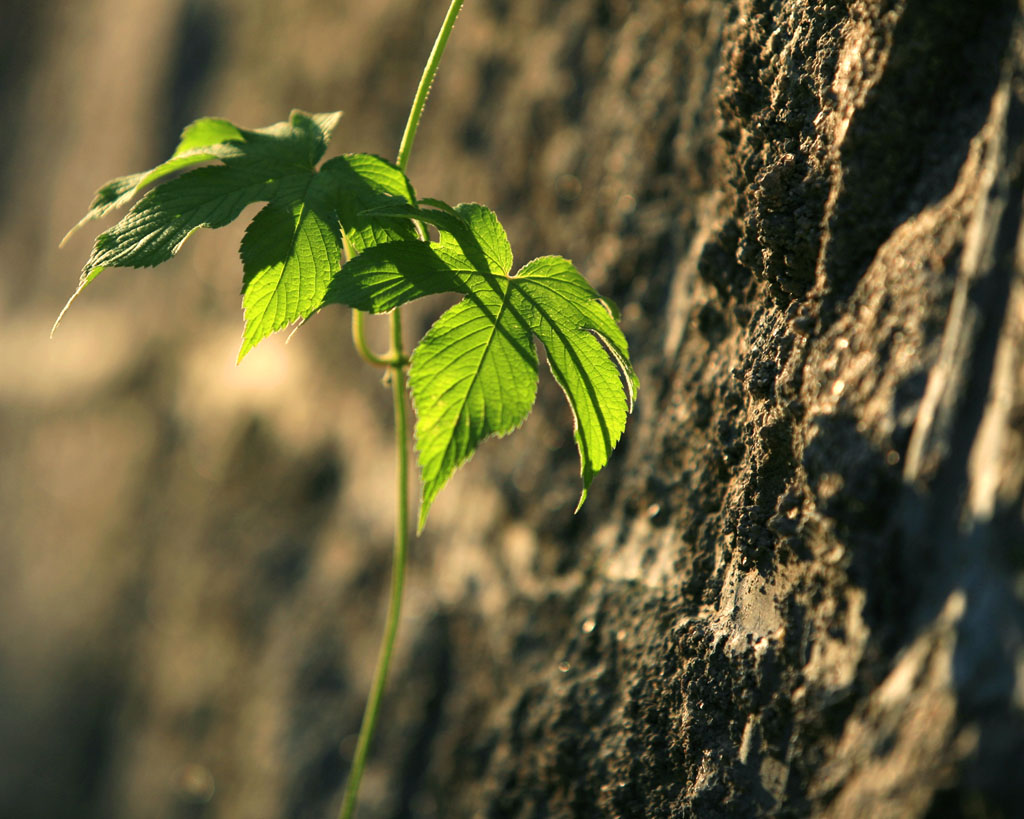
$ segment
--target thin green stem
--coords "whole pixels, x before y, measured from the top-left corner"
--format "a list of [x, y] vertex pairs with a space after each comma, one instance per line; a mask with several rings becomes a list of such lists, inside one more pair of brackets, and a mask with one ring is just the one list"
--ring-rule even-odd
[[[397, 163], [398, 168], [404, 172], [407, 166], [422, 114], [447, 43], [464, 0], [452, 0], [421, 77], [407, 121], [400, 145]], [[390, 361], [373, 353], [370, 349], [366, 339], [363, 317], [360, 311], [353, 310], [352, 329], [354, 344], [361, 357], [373, 366], [386, 367], [391, 365]], [[420, 225], [421, 235], [425, 235]]]
[[452, 0], [426, 65], [417, 90], [400, 146], [397, 164], [402, 171], [406, 169], [423, 110], [457, 16], [463, 4], [463, 0]]
[[361, 311], [352, 309], [352, 337], [354, 346], [361, 357], [368, 363], [374, 366], [384, 368], [390, 367], [393, 363], [386, 357], [378, 356], [370, 349], [365, 336], [365, 314]]
[[[351, 323], [352, 338], [355, 349], [363, 360], [376, 367], [387, 368], [393, 363], [387, 356], [378, 356], [370, 348], [365, 333], [365, 314], [361, 311], [353, 309]], [[341, 236], [346, 260], [351, 259], [353, 255], [347, 238], [343, 232]]]
[[[396, 473], [396, 515], [391, 590], [383, 640], [381, 644], [371, 689], [365, 709], [340, 813], [338, 819], [351, 819], [355, 811], [360, 783], [375, 729], [398, 629], [407, 559], [409, 529], [408, 506], [408, 422], [405, 392], [407, 359], [404, 352], [400, 309], [396, 308], [390, 314], [391, 346], [386, 357], [377, 356], [370, 350], [365, 338], [362, 314], [353, 310], [353, 339], [358, 352], [370, 363], [390, 368], [395, 418]], [[397, 166], [405, 172], [421, 116], [431, 87], [463, 0], [452, 0], [420, 81], [400, 145]]]
[[[379, 713], [379, 709], [395, 644], [400, 617], [408, 548], [408, 425], [405, 395], [405, 364], [390, 364], [395, 420], [396, 474], [396, 490], [397, 498], [391, 588], [385, 628], [369, 697], [367, 701], [340, 813], [340, 819], [349, 819], [354, 815], [359, 787]], [[397, 310], [391, 313], [392, 344], [389, 356], [396, 360], [402, 359], [401, 318]]]
[[380, 368], [388, 368], [398, 366], [404, 366], [409, 363], [409, 359], [403, 354], [400, 348], [396, 351], [392, 350], [383, 356], [379, 356], [370, 349], [366, 339], [364, 326], [365, 320], [365, 313], [357, 310], [352, 310], [352, 333], [353, 343], [358, 353], [367, 363]]

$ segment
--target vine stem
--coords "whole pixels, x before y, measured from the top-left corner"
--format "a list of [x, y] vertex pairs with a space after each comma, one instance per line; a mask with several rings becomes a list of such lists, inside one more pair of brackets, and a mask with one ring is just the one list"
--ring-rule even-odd
[[[356, 348], [365, 359], [378, 366], [386, 366], [389, 370], [394, 403], [396, 463], [396, 511], [391, 586], [385, 629], [340, 812], [339, 819], [351, 819], [355, 811], [360, 783], [375, 729], [398, 631], [407, 560], [409, 532], [408, 503], [408, 416], [406, 400], [406, 368], [408, 361], [404, 352], [400, 308], [395, 308], [390, 314], [391, 346], [386, 357], [376, 356], [371, 352], [364, 336], [362, 315], [353, 310], [353, 336]], [[421, 117], [448, 40], [464, 0], [452, 0], [420, 80], [400, 144], [397, 166], [403, 173], [407, 166]]]
[[[400, 144], [397, 162], [398, 167], [402, 172], [406, 170], [423, 111], [449, 38], [464, 0], [452, 0], [430, 54], [419, 83]], [[352, 317], [352, 332], [355, 346], [361, 357], [372, 365], [380, 367], [390, 367], [390, 363], [383, 357], [375, 355], [370, 349], [365, 337], [363, 317], [359, 311], [353, 310]]]
[[450, 35], [459, 12], [463, 4], [463, 0], [452, 0], [426, 65], [417, 90], [400, 146], [397, 165], [404, 172], [407, 165], [422, 113]]
[[[340, 819], [350, 819], [355, 811], [361, 779], [378, 718], [380, 705], [395, 644], [400, 617], [408, 548], [408, 425], [405, 395], [405, 365], [401, 363], [390, 364], [395, 420], [396, 469], [396, 514], [391, 587], [384, 635], [380, 647], [373, 681], [365, 709], [340, 813]], [[396, 362], [402, 358], [402, 334], [400, 313], [396, 310], [391, 313], [392, 346], [389, 354]]]

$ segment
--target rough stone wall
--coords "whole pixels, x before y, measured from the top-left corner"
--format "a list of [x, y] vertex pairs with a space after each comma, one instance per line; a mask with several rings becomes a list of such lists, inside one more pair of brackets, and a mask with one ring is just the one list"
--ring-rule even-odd
[[[1024, 16], [1017, 3], [584, 0], [469, 1], [431, 99], [410, 171], [420, 193], [495, 206], [520, 258], [559, 251], [619, 302], [641, 377], [642, 398], [620, 451], [574, 518], [577, 476], [568, 413], [557, 387], [543, 383], [536, 411], [516, 437], [488, 445], [442, 495], [414, 552], [401, 643], [359, 814], [366, 817], [1013, 816], [1024, 795], [1017, 773], [1024, 753], [1024, 271], [1018, 248], [1024, 180]], [[210, 112], [256, 126], [283, 118], [289, 108], [344, 109], [337, 149], [392, 153], [443, 2], [85, 1], [14, 3], [4, 37], [0, 107], [12, 123], [0, 143], [0, 448], [0, 814], [22, 817], [322, 817], [335, 809], [370, 675], [388, 582], [390, 493], [389, 396], [348, 351], [343, 311], [319, 316], [287, 346], [273, 340], [235, 370], [239, 230], [201, 237], [165, 270], [106, 272], [50, 343], [45, 337], [89, 243], [53, 248], [101, 181], [160, 159], [185, 121]], [[409, 315], [410, 338], [429, 326], [426, 308]]]

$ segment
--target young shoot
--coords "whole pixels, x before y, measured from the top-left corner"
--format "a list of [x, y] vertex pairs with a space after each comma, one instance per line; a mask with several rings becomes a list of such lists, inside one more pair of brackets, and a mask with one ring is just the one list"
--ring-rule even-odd
[[[406, 381], [415, 413], [415, 444], [422, 481], [416, 531], [422, 530], [436, 495], [486, 438], [510, 434], [524, 422], [536, 399], [539, 363], [533, 339], [544, 345], [548, 366], [570, 405], [580, 462], [582, 506], [594, 475], [606, 465], [632, 410], [638, 384], [614, 306], [595, 291], [567, 258], [545, 255], [515, 269], [509, 240], [495, 213], [479, 203], [451, 206], [434, 198], [419, 198], [405, 172], [424, 104], [463, 0], [452, 0], [421, 79], [394, 164], [370, 154], [351, 153], [321, 162], [341, 112], [311, 114], [295, 110], [286, 121], [251, 131], [219, 118], [201, 118], [186, 127], [171, 158], [152, 169], [113, 180], [101, 187], [77, 228], [131, 203], [125, 217], [98, 236], [74, 294], [59, 316], [105, 269], [153, 267], [173, 257], [197, 228], [219, 228], [235, 220], [249, 203], [266, 203], [247, 226], [241, 245], [243, 329], [238, 361], [270, 334], [305, 321], [333, 304], [353, 307], [353, 334], [357, 350], [369, 363], [389, 369], [395, 413], [397, 503], [392, 587], [384, 636], [341, 809], [340, 817], [352, 817], [397, 634], [409, 536]], [[453, 292], [463, 298], [440, 316], [409, 356], [402, 346], [401, 306], [422, 296]], [[361, 312], [390, 314], [391, 347], [383, 356], [373, 353], [365, 341]], [[438, 241], [430, 241], [424, 224], [437, 228]]]

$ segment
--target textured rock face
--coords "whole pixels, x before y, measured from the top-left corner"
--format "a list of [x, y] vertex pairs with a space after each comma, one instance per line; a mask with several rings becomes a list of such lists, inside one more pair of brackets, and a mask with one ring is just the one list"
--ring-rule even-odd
[[[642, 380], [641, 401], [621, 451], [575, 518], [576, 468], [567, 413], [552, 382], [517, 437], [487, 446], [442, 496], [414, 555], [402, 642], [363, 796], [365, 817], [1013, 816], [1024, 798], [1018, 772], [1024, 751], [1024, 276], [1019, 249], [1024, 183], [1024, 14], [1015, 2], [558, 2], [468, 2], [435, 88], [410, 170], [420, 192], [495, 206], [520, 257], [562, 252], [620, 304]], [[254, 126], [281, 119], [290, 107], [345, 110], [337, 148], [391, 154], [443, 3], [87, 1], [14, 5], [0, 103], [13, 122], [0, 159], [0, 310], [0, 448], [0, 516], [0, 814], [23, 817], [316, 817], [335, 810], [369, 677], [387, 582], [390, 497], [387, 395], [346, 350], [346, 316], [321, 315], [287, 347], [271, 343], [235, 371], [239, 233], [204, 238], [164, 272], [110, 271], [48, 346], [45, 336], [87, 246], [52, 249], [100, 181], [159, 159], [187, 119], [211, 112]], [[428, 327], [428, 310], [409, 316], [410, 336]]]

